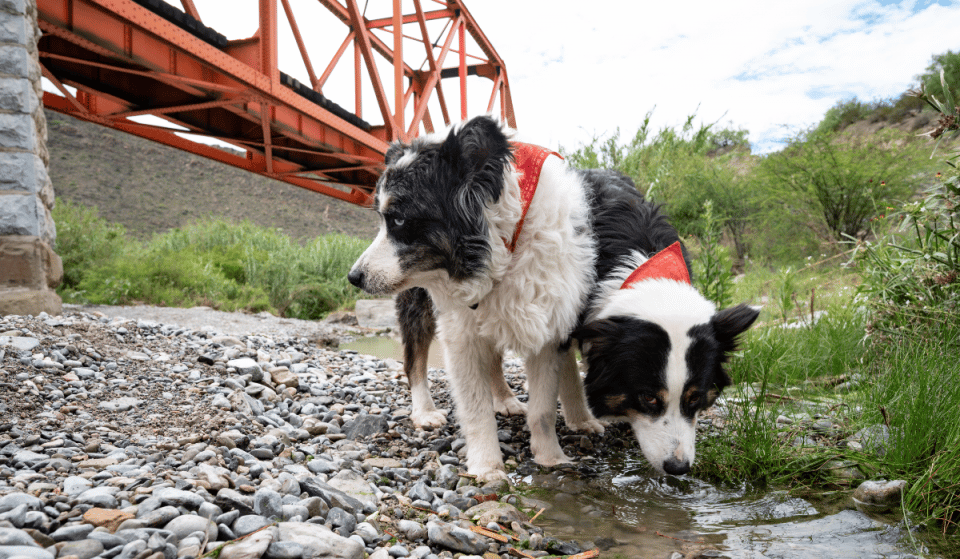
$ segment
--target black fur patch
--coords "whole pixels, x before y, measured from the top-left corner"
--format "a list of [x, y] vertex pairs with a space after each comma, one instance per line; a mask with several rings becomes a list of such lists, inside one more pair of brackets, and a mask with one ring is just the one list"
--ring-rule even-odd
[[453, 130], [441, 144], [415, 139], [411, 145], [395, 144], [388, 150], [386, 160], [388, 165], [378, 185], [376, 208], [385, 197], [389, 204], [382, 212], [388, 235], [396, 245], [402, 271], [406, 274], [416, 271], [446, 270], [453, 280], [462, 280], [479, 275], [486, 270], [490, 251], [487, 225], [483, 217], [485, 207], [499, 200], [503, 190], [503, 175], [513, 160], [509, 140], [495, 121], [488, 117], [478, 117]]
[[589, 365], [585, 386], [588, 403], [596, 416], [623, 416], [629, 410], [652, 416], [663, 414], [665, 404], [662, 395], [666, 388], [666, 366], [671, 347], [669, 336], [665, 330], [657, 324], [632, 317], [616, 316], [591, 323], [576, 330], [573, 335], [581, 343], [590, 342], [590, 348], [586, 355]]

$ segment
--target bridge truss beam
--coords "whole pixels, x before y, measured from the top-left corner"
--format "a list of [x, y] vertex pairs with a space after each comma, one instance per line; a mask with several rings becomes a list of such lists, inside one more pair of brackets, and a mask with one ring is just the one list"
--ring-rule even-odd
[[[461, 119], [466, 117], [467, 75], [481, 76], [492, 82], [487, 107], [512, 126], [516, 126], [505, 65], [461, 0], [428, 0], [433, 6], [426, 11], [419, 0], [394, 1], [390, 17], [367, 18], [356, 0], [278, 0], [257, 0], [259, 29], [250, 39], [229, 40], [203, 24], [193, 0], [180, 0], [183, 11], [161, 0], [37, 0], [42, 37], [39, 46], [43, 74], [60, 93], [45, 92], [44, 103], [50, 109], [149, 139], [359, 205], [368, 205], [388, 144], [434, 130], [429, 105], [439, 106], [444, 124], [452, 123], [442, 84], [446, 78], [459, 80]], [[345, 39], [334, 52], [312, 52], [301, 31], [304, 20], [296, 11], [309, 3], [322, 5], [345, 32]], [[343, 58], [353, 45], [354, 108], [351, 112], [326, 98], [323, 93], [333, 72], [347, 64]], [[281, 71], [278, 56], [279, 12], [281, 8], [301, 56], [297, 63], [310, 83], [304, 84]], [[363, 91], [372, 89], [379, 112], [374, 123], [363, 120]], [[239, 154], [190, 140], [182, 132], [214, 138], [237, 147]], [[144, 124], [130, 119], [144, 115], [154, 115], [175, 126]], [[386, 63], [393, 74], [393, 99], [380, 74]], [[325, 69], [318, 73], [313, 60], [328, 60]], [[403, 48], [409, 42], [420, 43], [423, 48]], [[315, 30], [315, 21], [305, 22]]]

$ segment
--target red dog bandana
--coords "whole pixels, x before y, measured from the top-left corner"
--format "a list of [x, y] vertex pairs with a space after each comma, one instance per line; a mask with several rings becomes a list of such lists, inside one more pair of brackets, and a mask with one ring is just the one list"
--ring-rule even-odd
[[638, 282], [649, 279], [667, 279], [684, 283], [691, 284], [689, 273], [683, 255], [679, 240], [652, 256], [631, 273], [624, 282], [621, 289], [627, 288]]
[[541, 172], [542, 166], [548, 156], [553, 155], [562, 158], [558, 153], [536, 145], [514, 142], [513, 147], [515, 166], [518, 178], [522, 208], [522, 212], [511, 240], [503, 239], [506, 247], [510, 252], [514, 251], [524, 223], [525, 217], [535, 193]]

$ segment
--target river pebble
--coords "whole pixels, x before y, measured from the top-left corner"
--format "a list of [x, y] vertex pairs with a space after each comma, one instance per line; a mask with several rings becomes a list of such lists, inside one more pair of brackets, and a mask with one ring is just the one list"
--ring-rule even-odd
[[[406, 557], [437, 559], [455, 554], [507, 558], [519, 539], [504, 544], [469, 530], [477, 522], [522, 536], [526, 540], [567, 550], [574, 544], [549, 539], [527, 516], [506, 502], [506, 486], [480, 488], [465, 473], [462, 438], [453, 424], [429, 432], [415, 429], [409, 419], [409, 392], [399, 363], [330, 348], [300, 335], [202, 331], [148, 320], [112, 318], [75, 309], [60, 316], [0, 316], [0, 512], [0, 557], [139, 559], [173, 559], [198, 556], [219, 548], [222, 559], [297, 559], [317, 556], [347, 559]], [[498, 418], [500, 441], [516, 454], [509, 463], [520, 471], [534, 471], [522, 417]], [[560, 436], [568, 454], [596, 453], [601, 436], [584, 437], [567, 431], [560, 421]], [[442, 371], [429, 372], [439, 406], [451, 407]], [[525, 380], [521, 365], [508, 358], [507, 380], [519, 389]]]

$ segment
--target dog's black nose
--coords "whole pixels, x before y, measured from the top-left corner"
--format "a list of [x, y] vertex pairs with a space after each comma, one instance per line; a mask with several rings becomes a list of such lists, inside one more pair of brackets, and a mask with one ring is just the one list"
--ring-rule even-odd
[[352, 285], [362, 289], [363, 287], [365, 274], [360, 270], [351, 270], [348, 275], [348, 279]]
[[682, 475], [688, 473], [692, 467], [688, 461], [682, 461], [672, 457], [664, 461], [663, 466], [665, 472], [672, 475]]

